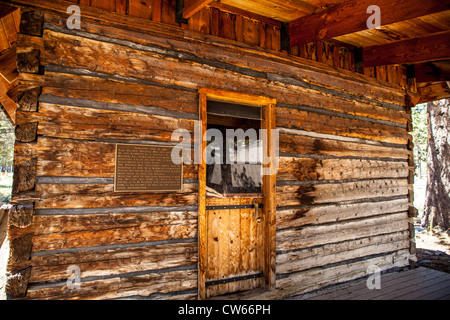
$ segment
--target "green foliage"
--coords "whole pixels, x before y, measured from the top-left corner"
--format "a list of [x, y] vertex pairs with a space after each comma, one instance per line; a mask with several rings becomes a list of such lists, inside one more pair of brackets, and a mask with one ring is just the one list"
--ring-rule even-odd
[[4, 113], [5, 112], [0, 111], [0, 166], [13, 166], [14, 146], [15, 139], [14, 132], [14, 128], [9, 121]]

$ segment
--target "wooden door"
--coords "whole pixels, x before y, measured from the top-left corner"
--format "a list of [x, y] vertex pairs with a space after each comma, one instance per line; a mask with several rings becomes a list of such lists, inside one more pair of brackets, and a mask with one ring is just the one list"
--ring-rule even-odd
[[[276, 273], [275, 269], [276, 263], [276, 215], [275, 197], [276, 179], [276, 150], [271, 149], [271, 132], [276, 128], [275, 121], [275, 112], [276, 100], [264, 97], [201, 87], [199, 97], [201, 128], [201, 162], [199, 166], [198, 231], [198, 247], [199, 251], [198, 270], [198, 298], [201, 299], [261, 287], [271, 289], [275, 288]], [[208, 100], [226, 102], [236, 104], [261, 108], [261, 129], [267, 129], [267, 142], [263, 150], [264, 155], [271, 161], [262, 165], [265, 173], [262, 177], [260, 193], [249, 194], [221, 197], [211, 197], [206, 194], [207, 166], [204, 157], [207, 145], [205, 138], [208, 124], [208, 115], [207, 108]]]
[[236, 197], [232, 198], [206, 198], [207, 229], [207, 247], [206, 296], [211, 297], [239, 291], [243, 291], [261, 287], [264, 285], [263, 277], [264, 265], [264, 229], [262, 205], [263, 201], [262, 197]]

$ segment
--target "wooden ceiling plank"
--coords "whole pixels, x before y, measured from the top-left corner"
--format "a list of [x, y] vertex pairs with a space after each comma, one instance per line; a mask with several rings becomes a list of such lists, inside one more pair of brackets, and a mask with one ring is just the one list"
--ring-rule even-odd
[[[291, 46], [299, 45], [314, 41], [327, 39], [364, 30], [367, 29], [367, 20], [371, 15], [366, 12], [368, 7], [373, 4], [373, 0], [350, 0], [337, 5], [316, 14], [309, 15], [290, 22], [290, 32]], [[450, 9], [450, 1], [434, 0], [421, 1], [413, 0], [379, 0], [376, 4], [380, 7], [381, 13], [381, 24], [385, 25], [418, 17], [438, 12], [446, 11]]]
[[183, 18], [187, 19], [205, 7], [210, 4], [214, 0], [184, 0]]
[[415, 78], [417, 83], [429, 82], [446, 81], [450, 81], [450, 60], [449, 60], [439, 63], [428, 62], [414, 65]]
[[15, 125], [16, 118], [15, 116], [15, 112], [17, 108], [17, 104], [7, 95], [8, 89], [3, 78], [1, 76], [0, 78], [0, 102], [11, 120], [14, 125]]
[[10, 45], [14, 44], [17, 40], [17, 33], [15, 24], [14, 19], [12, 14], [7, 16], [6, 16], [1, 19], [3, 26], [3, 27], [5, 31]]
[[[310, 0], [305, 1], [299, 0], [248, 0], [244, 1], [240, 0], [221, 0], [220, 3], [234, 7], [266, 17], [283, 22], [288, 22], [320, 10], [322, 8], [310, 3]], [[336, 1], [343, 1], [341, 0], [333, 0]]]
[[210, 7], [218, 8], [216, 9], [234, 14], [240, 15], [244, 17], [260, 21], [268, 25], [274, 26], [280, 28], [281, 28], [282, 24], [281, 22], [252, 12], [248, 11], [235, 7], [219, 2], [214, 1], [209, 4]]
[[15, 46], [13, 47], [12, 47], [7, 51], [0, 55], [0, 73], [9, 84], [18, 80], [18, 75], [16, 63], [16, 50]]
[[418, 91], [420, 98], [419, 103], [423, 103], [443, 99], [450, 98], [450, 88], [446, 82], [427, 82], [429, 83], [424, 83], [418, 86]]
[[11, 6], [3, 3], [0, 3], [0, 19], [10, 14], [11, 14], [17, 10], [18, 10], [18, 7]]
[[382, 45], [377, 45], [363, 48], [363, 57], [364, 67], [370, 67], [395, 64], [410, 64], [441, 60], [450, 59], [450, 31], [446, 31], [422, 37], [398, 41]]

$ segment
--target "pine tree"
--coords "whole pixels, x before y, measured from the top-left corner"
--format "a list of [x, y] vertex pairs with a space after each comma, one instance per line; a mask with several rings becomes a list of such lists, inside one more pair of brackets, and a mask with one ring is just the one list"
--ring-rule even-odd
[[427, 160], [428, 176], [424, 214], [422, 222], [422, 226], [432, 229], [439, 226], [443, 231], [449, 230], [450, 226], [449, 218], [450, 214], [450, 113], [450, 99], [445, 99], [438, 102], [430, 102], [427, 104], [428, 120], [428, 145]]

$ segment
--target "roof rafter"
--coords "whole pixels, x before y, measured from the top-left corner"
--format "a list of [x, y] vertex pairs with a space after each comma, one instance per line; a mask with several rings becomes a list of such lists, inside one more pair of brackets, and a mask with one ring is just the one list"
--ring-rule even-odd
[[184, 0], [183, 18], [187, 19], [205, 7], [212, 2], [214, 1], [212, 0]]
[[332, 7], [319, 13], [309, 15], [290, 22], [290, 38], [291, 46], [295, 46], [319, 40], [323, 40], [335, 37], [360, 31], [367, 29], [367, 20], [372, 15], [367, 13], [367, 8], [374, 4], [381, 8], [381, 25], [385, 25], [447, 10], [450, 10], [450, 1], [434, 0], [419, 1], [415, 0], [379, 0], [375, 2], [372, 0], [350, 0]]
[[450, 31], [446, 31], [422, 37], [398, 41], [382, 45], [379, 45], [362, 48], [362, 59], [365, 67], [370, 67], [395, 64], [409, 64], [440, 60], [450, 59]]

